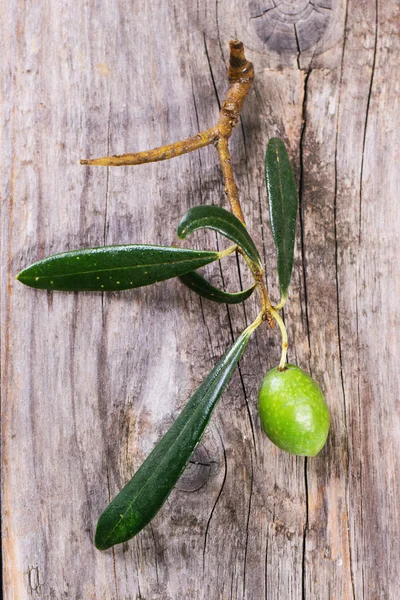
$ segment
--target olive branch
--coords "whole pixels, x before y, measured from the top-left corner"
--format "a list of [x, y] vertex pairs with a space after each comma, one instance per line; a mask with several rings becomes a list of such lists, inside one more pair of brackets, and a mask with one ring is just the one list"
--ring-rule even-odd
[[[99, 518], [95, 539], [96, 548], [103, 550], [128, 540], [144, 528], [160, 509], [183, 472], [209, 421], [213, 411], [246, 347], [253, 332], [265, 321], [272, 327], [277, 323], [283, 339], [280, 365], [268, 373], [261, 384], [259, 409], [262, 425], [269, 438], [278, 446], [292, 453], [303, 455], [315, 455], [325, 443], [329, 428], [329, 414], [322, 394], [317, 384], [296, 366], [286, 364], [288, 341], [286, 329], [279, 312], [285, 305], [292, 271], [298, 202], [295, 180], [287, 152], [281, 139], [272, 138], [268, 143], [265, 160], [265, 171], [271, 226], [277, 253], [277, 267], [281, 297], [277, 306], [271, 303], [258, 250], [246, 227], [232, 167], [229, 142], [254, 79], [254, 67], [245, 57], [243, 44], [235, 40], [230, 42], [228, 78], [229, 84], [216, 125], [187, 139], [142, 152], [81, 160], [83, 166], [111, 166], [136, 165], [170, 159], [209, 145], [215, 146], [222, 171], [226, 196], [232, 212], [217, 206], [197, 206], [189, 209], [179, 222], [176, 234], [182, 240], [198, 229], [213, 229], [229, 239], [234, 244], [222, 251], [131, 244], [82, 249], [50, 256], [24, 269], [17, 277], [22, 283], [35, 288], [48, 290], [105, 292], [132, 289], [177, 277], [192, 290], [209, 300], [230, 304], [244, 302], [257, 288], [260, 298], [260, 310], [256, 319], [238, 338], [196, 390], [172, 426], [158, 443], [132, 478], [112, 501]], [[237, 251], [243, 255], [255, 281], [248, 289], [233, 293], [215, 288], [196, 271], [200, 268]]]

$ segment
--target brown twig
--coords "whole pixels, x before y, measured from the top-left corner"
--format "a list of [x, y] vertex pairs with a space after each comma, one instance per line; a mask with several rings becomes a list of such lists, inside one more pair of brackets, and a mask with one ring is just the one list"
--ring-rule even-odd
[[[245, 58], [243, 43], [234, 39], [230, 44], [230, 56], [228, 73], [229, 87], [226, 93], [220, 112], [218, 122], [213, 128], [206, 130], [184, 140], [150, 150], [135, 153], [90, 159], [84, 159], [79, 162], [83, 165], [96, 166], [113, 166], [136, 165], [170, 159], [212, 144], [216, 146], [224, 180], [225, 192], [233, 214], [245, 225], [245, 222], [238, 195], [238, 190], [233, 173], [229, 148], [229, 140], [235, 127], [239, 120], [242, 108], [254, 78], [254, 69], [252, 63]], [[265, 319], [272, 325], [272, 307], [261, 268], [249, 263], [260, 292], [262, 308]]]
[[245, 222], [238, 196], [238, 189], [234, 179], [228, 142], [228, 138], [222, 137], [217, 141], [217, 151], [221, 166], [225, 187], [225, 193], [230, 204], [233, 213], [243, 224]]
[[212, 144], [216, 145], [221, 164], [225, 186], [225, 191], [233, 213], [244, 223], [242, 211], [238, 199], [238, 191], [234, 179], [229, 151], [228, 142], [234, 128], [238, 122], [243, 105], [254, 78], [254, 69], [252, 64], [245, 58], [243, 44], [237, 41], [230, 41], [230, 61], [228, 73], [229, 85], [220, 113], [218, 122], [214, 127], [186, 139], [150, 150], [136, 153], [117, 155], [92, 159], [84, 159], [80, 161], [82, 165], [99, 166], [113, 166], [136, 165], [170, 159]]
[[94, 166], [115, 166], [136, 165], [166, 160], [182, 155], [209, 145], [218, 141], [218, 133], [215, 127], [214, 128], [201, 132], [196, 135], [180, 141], [149, 150], [140, 152], [93, 159], [82, 159], [79, 164]]

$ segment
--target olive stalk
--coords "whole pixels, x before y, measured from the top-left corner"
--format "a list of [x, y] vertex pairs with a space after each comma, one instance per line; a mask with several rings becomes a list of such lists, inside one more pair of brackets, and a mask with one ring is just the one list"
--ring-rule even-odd
[[278, 368], [281, 371], [285, 369], [287, 352], [288, 346], [288, 340], [287, 331], [284, 323], [281, 317], [277, 311], [276, 308], [272, 308], [271, 311], [273, 317], [279, 326], [282, 338], [282, 348], [281, 359]]
[[238, 247], [237, 244], [233, 244], [235, 245], [230, 246], [226, 249], [221, 251], [218, 253], [220, 258], [220, 259], [231, 254], [236, 251]]
[[258, 326], [263, 322], [264, 318], [264, 312], [265, 311], [261, 310], [255, 320], [246, 328], [245, 332], [249, 333], [249, 335], [253, 333]]
[[274, 309], [277, 311], [281, 310], [285, 305], [286, 303], [287, 298], [282, 298], [278, 304], [274, 306]]

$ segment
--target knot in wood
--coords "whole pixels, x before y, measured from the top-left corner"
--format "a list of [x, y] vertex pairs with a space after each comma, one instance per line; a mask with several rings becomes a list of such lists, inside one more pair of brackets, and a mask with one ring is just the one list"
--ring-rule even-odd
[[332, 0], [250, 0], [249, 4], [250, 18], [256, 30], [258, 36], [268, 47], [277, 52], [282, 53], [299, 54], [316, 46], [322, 39], [325, 33], [332, 14]]
[[209, 480], [215, 476], [219, 468], [218, 461], [211, 459], [209, 450], [205, 446], [203, 441], [196, 449], [190, 460], [190, 461], [183, 474], [177, 483], [175, 488], [183, 492], [195, 492], [201, 489]]

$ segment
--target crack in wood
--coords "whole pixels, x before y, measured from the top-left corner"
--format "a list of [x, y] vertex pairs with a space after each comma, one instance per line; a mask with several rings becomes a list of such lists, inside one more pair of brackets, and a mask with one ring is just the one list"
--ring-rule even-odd
[[[307, 278], [306, 269], [305, 237], [304, 218], [304, 148], [307, 119], [307, 88], [312, 70], [311, 68], [304, 74], [303, 89], [302, 114], [302, 124], [300, 138], [300, 166], [299, 189], [299, 209], [300, 239], [302, 266], [304, 295], [304, 308], [308, 343], [309, 357], [311, 353], [311, 347], [310, 326], [308, 310]], [[306, 575], [307, 532], [309, 525], [309, 493], [308, 488], [307, 457], [304, 457], [304, 464], [305, 507], [306, 511], [305, 521], [303, 530], [301, 572], [301, 586], [302, 600], [306, 600]], [[298, 66], [300, 70], [300, 63], [299, 59], [300, 53], [300, 47], [298, 46], [299, 53], [298, 58]]]
[[[335, 258], [336, 301], [337, 307], [337, 321], [338, 349], [340, 369], [340, 376], [344, 409], [344, 418], [345, 434], [347, 475], [346, 488], [346, 502], [347, 520], [349, 520], [349, 487], [348, 474], [350, 471], [350, 460], [348, 443], [347, 404], [343, 368], [344, 370], [342, 347], [341, 319], [340, 314], [339, 264], [338, 259], [339, 248], [337, 217], [338, 183], [338, 148], [339, 126], [339, 107], [338, 112], [335, 141], [335, 155], [334, 159], [335, 173], [334, 206], [333, 205], [334, 220]], [[347, 536], [349, 556], [350, 575], [353, 600], [355, 600], [355, 589], [352, 553], [351, 535], [347, 530]], [[343, 83], [344, 61], [346, 46], [346, 36], [344, 36], [341, 61], [338, 100], [338, 107], [341, 106]], [[344, 32], [347, 28], [348, 12], [348, 2], [346, 2], [346, 8], [344, 24]]]
[[246, 590], [246, 579], [247, 559], [249, 539], [249, 526], [251, 513], [252, 503], [253, 490], [254, 480], [254, 471], [252, 454], [250, 453], [251, 468], [250, 481], [250, 488], [248, 508], [246, 524], [245, 549], [244, 549], [243, 585], [242, 594], [243, 592], [243, 598], [245, 598]]
[[215, 19], [216, 23], [217, 35], [219, 46], [223, 62], [224, 60], [225, 62], [225, 58], [223, 46], [220, 33], [219, 20], [219, 0], [215, 0], [216, 4], [215, 5]]
[[300, 166], [299, 189], [299, 217], [300, 231], [301, 253], [303, 276], [304, 298], [306, 325], [309, 350], [311, 354], [311, 347], [310, 330], [308, 308], [308, 303], [307, 286], [305, 242], [304, 219], [304, 143], [306, 130], [307, 108], [307, 87], [312, 70], [310, 70], [304, 74], [303, 92], [302, 115], [302, 125], [300, 137]]
[[211, 63], [211, 62], [207, 46], [206, 38], [206, 34], [204, 32], [203, 36], [205, 53], [207, 60], [211, 78], [214, 91], [219, 110], [220, 112], [221, 108], [221, 105], [217, 88]]
[[378, 37], [378, 0], [375, 0], [375, 30], [374, 41], [373, 58], [367, 102], [366, 113], [364, 125], [364, 130], [362, 152], [360, 175], [360, 189], [359, 212], [359, 243], [361, 243], [362, 237], [361, 233], [362, 229], [362, 207], [363, 185], [364, 163], [367, 131], [368, 127], [368, 122], [370, 110], [370, 104], [372, 95], [373, 83], [375, 73], [377, 49]]
[[224, 469], [223, 480], [219, 491], [216, 499], [208, 517], [205, 529], [204, 537], [202, 559], [203, 557], [203, 574], [205, 571], [205, 559], [206, 555], [207, 539], [210, 526], [216, 507], [219, 501], [225, 485], [227, 477], [227, 460], [226, 451], [222, 436], [217, 427], [216, 429], [219, 436], [223, 452], [224, 462]]
[[157, 585], [158, 587], [160, 582], [159, 579], [159, 572], [158, 557], [158, 553], [157, 544], [152, 523], [150, 521], [149, 526], [149, 528], [151, 533], [154, 547], [155, 570], [156, 574], [156, 579]]
[[306, 580], [307, 576], [306, 567], [307, 539], [307, 533], [309, 525], [309, 500], [308, 483], [307, 464], [308, 460], [306, 456], [304, 459], [304, 471], [305, 491], [305, 495], [306, 513], [305, 522], [303, 530], [302, 549], [302, 565], [301, 569], [302, 579], [302, 584], [301, 588], [302, 592], [302, 600], [306, 600], [306, 586], [307, 582]]

